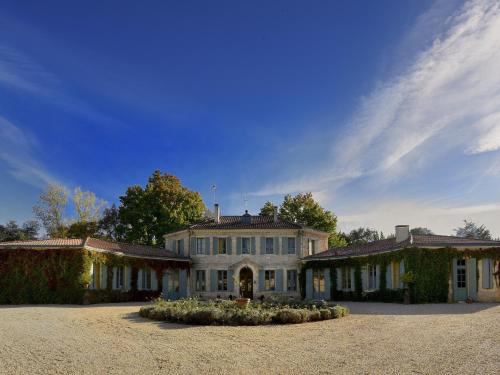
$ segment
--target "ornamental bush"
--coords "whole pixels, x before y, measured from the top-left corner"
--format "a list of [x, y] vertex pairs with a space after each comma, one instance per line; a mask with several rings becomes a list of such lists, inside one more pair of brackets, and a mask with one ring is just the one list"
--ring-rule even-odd
[[204, 302], [194, 299], [187, 299], [175, 301], [166, 301], [160, 298], [151, 304], [140, 308], [140, 316], [150, 319], [178, 323], [201, 325], [260, 325], [273, 323], [280, 324], [293, 324], [338, 318], [348, 314], [348, 310], [344, 307], [327, 303], [297, 302], [290, 304], [284, 304], [272, 302], [260, 303], [252, 303], [246, 307], [238, 307], [234, 301], [214, 300]]

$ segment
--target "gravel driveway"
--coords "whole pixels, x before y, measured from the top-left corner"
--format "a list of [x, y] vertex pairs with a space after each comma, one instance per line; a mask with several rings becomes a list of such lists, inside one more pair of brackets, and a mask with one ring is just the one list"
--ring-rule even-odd
[[500, 304], [473, 304], [406, 305], [367, 303], [346, 303], [352, 310], [352, 315], [343, 319], [285, 326], [239, 327], [207, 327], [178, 325], [148, 321], [137, 316], [138, 304], [97, 305], [88, 307], [74, 306], [40, 306], [0, 307], [0, 374], [88, 374], [205, 373], [343, 373], [366, 374], [411, 373], [500, 374]]

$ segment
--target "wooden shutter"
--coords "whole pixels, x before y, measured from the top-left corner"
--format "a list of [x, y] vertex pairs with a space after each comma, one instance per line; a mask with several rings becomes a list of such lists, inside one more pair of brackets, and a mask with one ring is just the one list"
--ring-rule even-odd
[[282, 255], [286, 255], [288, 252], [288, 237], [282, 237]]
[[283, 270], [281, 269], [279, 269], [275, 271], [275, 288], [276, 292], [283, 292]]
[[[400, 280], [401, 280], [401, 275], [403, 275], [405, 272], [405, 267], [404, 260], [401, 260], [399, 264], [399, 274]], [[400, 282], [399, 280], [399, 288], [403, 288], [404, 287], [404, 283], [401, 281]], [[454, 263], [456, 267], [456, 259], [454, 262]]]
[[237, 237], [237, 255], [241, 255], [242, 253], [242, 239], [241, 237]]
[[228, 255], [231, 255], [232, 253], [232, 237], [227, 237], [226, 240], [226, 250]]
[[362, 289], [363, 291], [368, 289], [368, 281], [367, 270], [368, 266], [367, 265], [363, 265], [362, 267], [361, 265], [361, 271], [362, 285]]
[[309, 268], [305, 271], [306, 273], [306, 299], [313, 299], [313, 270], [310, 268]]
[[255, 237], [251, 237], [251, 249], [250, 253], [253, 255], [256, 255], [256, 239]]
[[265, 275], [264, 270], [259, 270], [259, 290], [261, 291], [265, 291]]
[[175, 240], [171, 240], [172, 244], [172, 251], [175, 253], [177, 253], [177, 241]]
[[184, 239], [181, 239], [179, 242], [179, 255], [183, 256], [185, 255], [184, 252]]
[[138, 270], [138, 275], [137, 288], [139, 291], [143, 290], [143, 286], [142, 279], [143, 270], [142, 268]]
[[354, 291], [355, 289], [355, 268], [353, 267], [350, 268], [351, 276], [351, 291]]
[[179, 274], [180, 278], [179, 283], [179, 293], [181, 298], [183, 298], [187, 297], [187, 273], [186, 269], [181, 269]]
[[190, 243], [191, 241], [190, 248], [190, 253], [191, 255], [195, 255], [196, 253], [196, 237], [192, 237]]
[[337, 290], [341, 290], [343, 289], [343, 285], [342, 281], [343, 279], [342, 275], [343, 269], [341, 268], [336, 268], [337, 280]]
[[207, 237], [205, 239], [205, 255], [209, 255], [211, 254], [210, 249], [210, 239], [211, 238]]
[[331, 300], [331, 287], [330, 270], [329, 268], [325, 268], [324, 271], [325, 291], [323, 296], [323, 299], [327, 300]]
[[279, 253], [279, 237], [274, 237], [273, 246], [273, 254], [274, 254], [278, 255]]
[[375, 267], [376, 271], [375, 284], [375, 289], [378, 290], [379, 290], [380, 286], [380, 275], [381, 277], [380, 269], [380, 265], [376, 265]]
[[213, 255], [217, 255], [219, 251], [218, 245], [218, 239], [219, 241], [218, 237], [213, 237]]
[[233, 292], [234, 288], [233, 272], [234, 271], [231, 270], [227, 271], [227, 284], [228, 292]]
[[477, 300], [477, 262], [476, 258], [472, 258], [467, 260], [468, 285], [469, 285], [468, 292], [468, 297], [472, 298], [473, 300]]
[[388, 289], [392, 289], [392, 267], [390, 262], [386, 267], [386, 288]]
[[261, 255], [265, 255], [266, 253], [266, 237], [262, 236], [263, 237], [259, 237], [261, 238], [260, 245], [260, 253]]
[[492, 259], [488, 258], [483, 258], [482, 261], [482, 271], [481, 275], [482, 281], [482, 288], [485, 289], [489, 289], [493, 287], [493, 270]]
[[212, 292], [216, 292], [217, 290], [217, 270], [210, 270], [210, 291]]
[[151, 272], [151, 287], [153, 291], [157, 291], [158, 289], [158, 282], [155, 270], [152, 269]]

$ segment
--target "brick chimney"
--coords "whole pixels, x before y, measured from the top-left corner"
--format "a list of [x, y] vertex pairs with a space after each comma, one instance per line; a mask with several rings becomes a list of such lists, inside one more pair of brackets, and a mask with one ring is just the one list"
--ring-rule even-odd
[[396, 242], [402, 242], [407, 240], [410, 236], [410, 232], [409, 225], [397, 225], [396, 227], [395, 225], [395, 230]]

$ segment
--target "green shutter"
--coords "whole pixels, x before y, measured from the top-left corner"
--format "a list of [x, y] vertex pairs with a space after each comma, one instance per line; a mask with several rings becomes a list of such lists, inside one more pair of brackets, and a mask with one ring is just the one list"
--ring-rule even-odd
[[489, 289], [493, 287], [493, 276], [492, 267], [493, 269], [492, 263], [492, 259], [488, 258], [483, 258], [482, 261], [482, 272], [481, 276], [482, 280], [482, 288], [485, 289]]
[[[400, 277], [405, 273], [405, 269], [404, 260], [401, 260], [399, 265], [400, 271]], [[404, 287], [404, 283], [400, 281], [399, 284], [399, 288], [403, 288]], [[454, 262], [454, 263], [456, 267], [456, 259]]]
[[179, 243], [179, 254], [182, 256], [186, 255], [184, 253], [184, 239], [181, 239]]
[[219, 251], [218, 246], [218, 237], [213, 237], [213, 255], [218, 255]]
[[227, 273], [227, 284], [228, 292], [233, 292], [234, 288], [233, 271], [229, 270]]
[[279, 269], [275, 271], [275, 276], [276, 280], [275, 287], [276, 292], [283, 292], [283, 270], [281, 269]]
[[226, 240], [226, 244], [227, 254], [230, 255], [232, 254], [232, 237], [227, 237]]
[[386, 289], [392, 289], [392, 270], [391, 263], [388, 263], [386, 267]]
[[375, 286], [376, 290], [379, 290], [380, 288], [380, 265], [376, 265], [376, 271]]
[[279, 255], [279, 237], [274, 237], [273, 246], [273, 254]]
[[210, 239], [211, 238], [207, 237], [205, 239], [205, 255], [209, 255], [211, 254], [210, 249]]
[[157, 279], [155, 270], [152, 269], [151, 272], [151, 287], [153, 291], [157, 291], [158, 289], [158, 281]]
[[457, 301], [458, 296], [457, 277], [457, 258], [453, 258], [452, 260], [453, 264], [452, 272], [453, 278], [452, 283], [453, 281], [453, 290], [454, 300]]
[[467, 260], [467, 266], [468, 280], [469, 290], [468, 297], [472, 298], [473, 300], [477, 300], [477, 290], [478, 286], [477, 279], [477, 262], [476, 258], [472, 258]]
[[251, 249], [250, 253], [253, 255], [256, 255], [256, 239], [255, 237], [251, 237]]
[[190, 243], [191, 241], [190, 248], [190, 253], [191, 255], [195, 255], [196, 253], [196, 237], [192, 237]]
[[338, 268], [336, 269], [337, 279], [337, 290], [341, 290], [343, 289], [342, 280], [342, 273], [344, 269], [342, 268]]
[[138, 275], [137, 288], [140, 292], [143, 288], [142, 279], [143, 270], [142, 268], [138, 270]]
[[260, 253], [261, 255], [265, 255], [266, 253], [266, 237], [259, 237], [261, 238], [260, 245]]
[[216, 292], [217, 290], [217, 270], [210, 270], [210, 291], [212, 292]]
[[281, 238], [282, 244], [282, 255], [286, 255], [288, 252], [288, 237], [283, 237]]
[[259, 289], [260, 291], [264, 291], [265, 289], [265, 277], [264, 270], [259, 270]]
[[242, 253], [242, 239], [241, 237], [237, 237], [237, 255], [241, 255]]
[[310, 268], [306, 270], [306, 299], [313, 299], [313, 270]]
[[331, 287], [330, 270], [329, 268], [325, 268], [324, 270], [325, 290], [323, 297], [323, 299], [327, 300], [331, 300]]
[[355, 268], [353, 267], [350, 268], [351, 276], [351, 291], [354, 291], [355, 289]]

